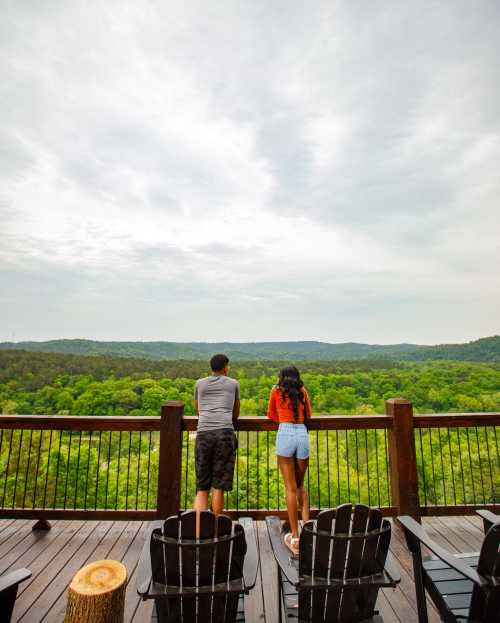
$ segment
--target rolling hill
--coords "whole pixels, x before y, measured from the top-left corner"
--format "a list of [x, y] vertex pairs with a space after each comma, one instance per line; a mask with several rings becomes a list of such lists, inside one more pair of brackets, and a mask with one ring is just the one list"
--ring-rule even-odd
[[327, 361], [338, 360], [383, 359], [412, 361], [433, 360], [452, 360], [500, 362], [500, 335], [480, 339], [463, 344], [443, 344], [427, 346], [405, 343], [389, 345], [375, 345], [351, 342], [334, 344], [316, 341], [236, 343], [226, 342], [211, 343], [203, 342], [170, 342], [166, 341], [142, 342], [112, 341], [108, 342], [79, 339], [66, 339], [37, 342], [33, 341], [0, 343], [0, 350], [20, 350], [36, 352], [62, 353], [86, 355], [112, 355], [126, 357], [138, 357], [156, 360], [173, 360], [178, 359], [205, 360], [213, 353], [224, 352], [233, 360]]

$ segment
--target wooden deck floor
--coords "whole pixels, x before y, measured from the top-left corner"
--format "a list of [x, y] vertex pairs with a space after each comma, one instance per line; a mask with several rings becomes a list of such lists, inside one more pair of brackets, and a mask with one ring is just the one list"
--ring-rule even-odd
[[[75, 572], [88, 562], [105, 558], [120, 560], [126, 565], [130, 579], [126, 597], [125, 623], [150, 623], [151, 603], [139, 601], [135, 587], [135, 572], [147, 524], [138, 522], [53, 521], [51, 531], [34, 533], [31, 529], [35, 522], [30, 520], [0, 520], [0, 573], [20, 567], [28, 567], [34, 575], [21, 585], [13, 619], [25, 623], [61, 623], [64, 617], [67, 586]], [[391, 548], [400, 565], [402, 580], [397, 590], [387, 590], [379, 597], [379, 609], [386, 623], [411, 623], [417, 620], [411, 562], [400, 528], [394, 526]], [[247, 623], [278, 623], [278, 604], [275, 567], [264, 523], [258, 522], [257, 527], [261, 566], [258, 584], [246, 601]], [[424, 518], [424, 525], [434, 539], [453, 552], [478, 551], [482, 538], [482, 523], [477, 517]], [[436, 623], [440, 620], [434, 609], [429, 608], [430, 623]]]

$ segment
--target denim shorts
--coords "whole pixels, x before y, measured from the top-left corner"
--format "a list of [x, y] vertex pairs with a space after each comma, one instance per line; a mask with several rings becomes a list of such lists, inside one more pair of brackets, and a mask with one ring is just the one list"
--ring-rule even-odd
[[276, 455], [284, 457], [295, 457], [299, 459], [304, 459], [309, 458], [309, 437], [307, 428], [304, 424], [284, 423], [280, 423], [276, 439]]

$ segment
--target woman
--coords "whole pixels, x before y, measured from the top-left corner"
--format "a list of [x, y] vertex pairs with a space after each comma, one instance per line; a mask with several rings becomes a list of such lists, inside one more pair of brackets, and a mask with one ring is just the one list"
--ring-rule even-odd
[[279, 423], [279, 427], [276, 439], [276, 451], [279, 467], [284, 481], [286, 493], [286, 502], [291, 532], [286, 534], [284, 539], [286, 544], [294, 555], [299, 553], [298, 515], [297, 501], [301, 509], [303, 521], [309, 521], [309, 505], [307, 492], [304, 488], [304, 477], [307, 470], [309, 459], [309, 439], [308, 432], [305, 422], [311, 415], [311, 408], [307, 392], [301, 379], [298, 369], [294, 366], [287, 366], [280, 371], [278, 384], [271, 390], [267, 415], [272, 420]]

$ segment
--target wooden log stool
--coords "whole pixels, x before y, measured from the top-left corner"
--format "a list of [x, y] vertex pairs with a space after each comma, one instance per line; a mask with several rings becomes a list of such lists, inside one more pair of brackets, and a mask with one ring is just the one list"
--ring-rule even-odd
[[64, 623], [123, 623], [124, 611], [124, 604], [127, 580], [127, 569], [122, 563], [112, 560], [101, 560], [89, 564], [78, 571], [74, 577], [68, 589], [68, 601]]

